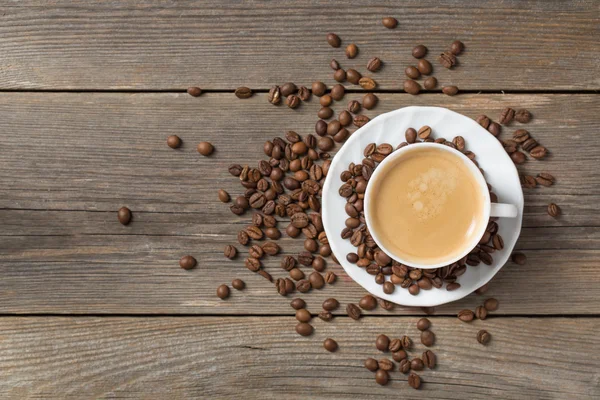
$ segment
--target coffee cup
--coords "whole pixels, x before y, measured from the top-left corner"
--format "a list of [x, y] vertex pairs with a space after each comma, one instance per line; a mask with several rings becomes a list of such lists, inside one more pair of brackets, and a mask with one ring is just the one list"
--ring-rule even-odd
[[510, 204], [492, 203], [487, 184], [477, 165], [461, 152], [451, 147], [435, 143], [419, 143], [399, 148], [378, 165], [369, 180], [364, 197], [365, 220], [371, 236], [380, 249], [397, 262], [414, 268], [431, 269], [449, 265], [465, 257], [479, 242], [486, 230], [490, 217], [515, 218], [518, 213], [517, 206]]

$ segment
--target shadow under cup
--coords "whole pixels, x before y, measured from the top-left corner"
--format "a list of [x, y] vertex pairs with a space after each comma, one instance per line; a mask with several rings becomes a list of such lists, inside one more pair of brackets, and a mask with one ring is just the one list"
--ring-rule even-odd
[[408, 266], [422, 268], [437, 268], [454, 263], [465, 256], [477, 245], [487, 226], [490, 214], [490, 197], [486, 182], [478, 167], [459, 151], [436, 143], [419, 143], [399, 149], [386, 158], [375, 170], [369, 181], [365, 195], [365, 219], [371, 235], [379, 247], [393, 259]]

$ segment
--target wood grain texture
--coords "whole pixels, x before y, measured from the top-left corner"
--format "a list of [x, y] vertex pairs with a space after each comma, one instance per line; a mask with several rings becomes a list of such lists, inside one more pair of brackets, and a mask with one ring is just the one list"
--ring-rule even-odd
[[[597, 38], [600, 13], [595, 0], [537, 1], [498, 0], [474, 4], [469, 0], [381, 1], [374, 5], [356, 1], [318, 2], [314, 1], [240, 2], [205, 1], [169, 2], [156, 1], [90, 2], [38, 1], [4, 3], [1, 8], [0, 89], [151, 89], [182, 90], [192, 85], [210, 89], [233, 89], [241, 85], [264, 89], [290, 80], [306, 85], [315, 80], [333, 81], [329, 63], [331, 58], [338, 58], [344, 68], [355, 68], [366, 72], [366, 62], [376, 55], [384, 59], [385, 67], [375, 76], [383, 89], [401, 89], [404, 67], [415, 63], [410, 50], [421, 42], [429, 47], [436, 75], [442, 84], [455, 84], [464, 89], [479, 90], [563, 90], [598, 89], [600, 85], [598, 58], [600, 54]], [[459, 66], [450, 72], [439, 65], [436, 57], [457, 38], [467, 45]], [[343, 48], [334, 49], [327, 45], [324, 35], [332, 30], [342, 37], [343, 45], [353, 42], [359, 46], [359, 56], [351, 61], [345, 58]], [[396, 30], [386, 30], [380, 22], [383, 16], [394, 16], [400, 21]]]
[[[374, 375], [362, 366], [367, 357], [383, 358], [390, 356], [375, 349], [375, 337], [383, 332], [394, 338], [406, 334], [418, 342], [417, 317], [365, 318], [358, 322], [340, 316], [329, 323], [314, 319], [315, 333], [310, 337], [300, 337], [294, 331], [295, 319], [291, 317], [244, 318], [202, 317], [195, 318], [1, 318], [0, 323], [0, 369], [4, 371], [0, 387], [0, 395], [5, 398], [239, 398], [241, 394], [248, 399], [295, 399], [318, 398], [339, 399], [358, 398], [365, 399], [397, 397], [448, 399], [479, 399], [500, 398], [523, 399], [591, 399], [600, 397], [599, 375], [600, 361], [598, 331], [600, 323], [599, 319], [537, 318], [497, 318], [465, 324], [454, 318], [434, 318], [432, 328], [436, 335], [436, 344], [430, 349], [437, 354], [437, 368], [419, 372], [424, 384], [419, 392], [407, 386], [406, 376], [394, 369], [390, 384], [384, 387], [375, 384]], [[482, 327], [491, 333], [492, 341], [485, 347], [476, 342], [475, 335]], [[336, 353], [328, 353], [321, 346], [326, 337], [333, 337], [340, 346]], [[414, 358], [426, 349], [419, 343], [408, 353]]]

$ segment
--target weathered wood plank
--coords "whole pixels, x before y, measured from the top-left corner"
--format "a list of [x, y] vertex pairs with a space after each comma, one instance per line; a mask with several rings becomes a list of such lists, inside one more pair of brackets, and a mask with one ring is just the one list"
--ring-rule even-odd
[[[243, 84], [257, 89], [292, 80], [305, 85], [315, 80], [332, 80], [329, 62], [332, 57], [339, 58], [344, 68], [354, 67], [366, 72], [366, 62], [373, 56], [381, 57], [387, 66], [375, 75], [384, 89], [397, 89], [402, 87], [402, 70], [415, 61], [411, 56], [412, 47], [422, 42], [427, 45], [440, 82], [456, 84], [465, 89], [525, 90], [532, 89], [599, 89], [598, 64], [600, 49], [597, 42], [599, 10], [594, 0], [576, 1], [493, 1], [475, 5], [469, 1], [383, 1], [373, 5], [355, 1], [319, 2], [290, 0], [266, 3], [258, 1], [234, 2], [208, 1], [166, 2], [129, 0], [122, 2], [93, 2], [33, 1], [4, 4], [1, 8], [0, 87], [14, 89], [184, 89], [193, 84], [212, 89], [232, 89]], [[458, 68], [449, 72], [437, 64], [437, 55], [448, 48], [454, 39], [462, 39], [467, 46]], [[327, 45], [324, 35], [331, 31], [337, 32], [346, 44], [354, 41], [361, 50], [355, 60], [345, 59], [343, 48], [334, 49]], [[399, 19], [399, 27], [391, 32], [381, 25], [381, 18], [390, 15]]]
[[[227, 215], [226, 207], [216, 201], [216, 188], [221, 187], [235, 194], [241, 187], [226, 171], [230, 163], [256, 163], [261, 156], [263, 142], [291, 129], [303, 134], [312, 133], [319, 104], [314, 98], [297, 110], [273, 106], [266, 101], [266, 93], [241, 101], [231, 94], [208, 94], [197, 99], [183, 94], [29, 93], [2, 93], [0, 97], [0, 129], [4, 135], [0, 150], [0, 208], [114, 211], [124, 204], [136, 211], [202, 213], [209, 220]], [[598, 226], [600, 217], [595, 208], [600, 192], [600, 173], [597, 166], [598, 135], [592, 134], [600, 123], [600, 97], [592, 95], [460, 95], [453, 98], [439, 94], [416, 96], [383, 93], [379, 106], [365, 114], [372, 116], [408, 105], [435, 105], [448, 107], [473, 118], [483, 112], [495, 118], [506, 105], [529, 108], [534, 115], [532, 122], [524, 126], [552, 152], [545, 161], [529, 160], [522, 169], [531, 175], [545, 170], [556, 175], [557, 184], [551, 188], [539, 188], [527, 191], [527, 218], [537, 224]], [[564, 218], [553, 222], [544, 215], [545, 206], [553, 200], [564, 208]], [[202, 158], [195, 152], [195, 145], [202, 140], [211, 140], [217, 150], [211, 158]], [[185, 142], [181, 149], [173, 151], [164, 144], [168, 134], [179, 134]], [[348, 94], [342, 103], [335, 106], [337, 112], [346, 107], [346, 102], [361, 96]], [[503, 137], [510, 137], [514, 126], [504, 130]]]
[[[515, 399], [598, 398], [600, 391], [598, 376], [600, 361], [598, 332], [600, 320], [593, 318], [497, 318], [465, 324], [454, 318], [434, 318], [432, 328], [436, 335], [436, 344], [430, 349], [437, 354], [437, 368], [420, 372], [423, 382], [421, 390], [416, 391], [407, 385], [406, 376], [394, 369], [391, 382], [383, 387], [375, 383], [373, 374], [362, 366], [365, 359], [389, 357], [375, 349], [375, 337], [383, 332], [394, 338], [408, 333], [418, 342], [417, 317], [365, 318], [359, 322], [339, 317], [328, 323], [314, 319], [315, 333], [308, 338], [298, 336], [294, 331], [295, 320], [291, 317], [247, 318], [202, 317], [195, 318], [0, 318], [0, 368], [4, 371], [0, 386], [0, 395], [5, 398], [113, 398], [234, 398], [263, 399], [287, 398], [292, 399], [321, 398], [341, 399], [354, 398], [368, 399], [395, 396], [415, 398], [466, 399], [510, 398]], [[476, 332], [483, 327], [491, 333], [492, 341], [485, 347], [475, 341]], [[333, 337], [340, 346], [336, 353], [328, 353], [322, 347], [322, 340]], [[426, 349], [419, 343], [408, 353], [414, 358]]]
[[[287, 314], [292, 311], [288, 304], [292, 296], [280, 297], [272, 283], [246, 269], [243, 262], [248, 252], [239, 244], [240, 256], [234, 262], [223, 257], [224, 244], [234, 243], [237, 230], [243, 225], [235, 225], [228, 231], [229, 226], [207, 225], [202, 232], [187, 236], [87, 235], [77, 236], [7, 236], [0, 241], [0, 313], [117, 313], [236, 314]], [[561, 250], [560, 237], [550, 240], [547, 232], [548, 243], [533, 237], [525, 239], [528, 261], [526, 266], [507, 265], [492, 282], [488, 295], [498, 297], [502, 304], [499, 313], [527, 315], [536, 314], [596, 314], [600, 308], [600, 290], [597, 284], [600, 252], [596, 249], [580, 250]], [[366, 292], [350, 279], [341, 268], [330, 262], [327, 268], [340, 276], [335, 284], [306, 294], [295, 294], [306, 299], [311, 308], [318, 309], [325, 298], [335, 297], [343, 304], [358, 301]], [[241, 278], [248, 284], [244, 292], [235, 292], [229, 300], [223, 302], [214, 295], [218, 285], [231, 282], [235, 278]], [[482, 303], [482, 298], [470, 296], [460, 301], [436, 309], [439, 314], [453, 314], [465, 307], [472, 308]], [[264, 259], [264, 268], [276, 278], [288, 276], [280, 267], [280, 255]], [[183, 254], [193, 254], [198, 260], [199, 266], [190, 272], [179, 269], [178, 260]], [[296, 255], [301, 250], [302, 240], [281, 240], [284, 253]], [[578, 239], [569, 239], [569, 233], [585, 242], [585, 233], [574, 233], [570, 227], [563, 237], [567, 243], [574, 243]], [[402, 314], [420, 312], [414, 309], [397, 307], [395, 313]], [[592, 243], [597, 243], [597, 233], [588, 232]], [[379, 308], [376, 313], [389, 314]], [[303, 267], [306, 274], [312, 269]]]

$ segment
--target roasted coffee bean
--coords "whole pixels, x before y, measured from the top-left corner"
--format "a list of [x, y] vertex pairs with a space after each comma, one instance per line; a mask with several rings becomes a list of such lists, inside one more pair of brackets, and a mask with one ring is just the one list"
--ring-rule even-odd
[[451, 51], [454, 55], [459, 55], [464, 49], [464, 45], [461, 41], [457, 40], [452, 43], [450, 52]]
[[547, 154], [547, 149], [544, 147], [539, 145], [530, 150], [529, 155], [536, 159], [540, 159], [544, 158]]
[[349, 69], [346, 71], [346, 75], [345, 79], [351, 83], [357, 85], [355, 84], [359, 84], [359, 82], [362, 77], [362, 76], [359, 72], [354, 69]]
[[331, 120], [327, 125], [327, 134], [331, 136], [333, 136], [338, 133], [341, 129], [341, 123], [337, 120]]
[[427, 77], [429, 78], [425, 79], [423, 84], [424, 88], [428, 90], [432, 90], [436, 88], [438, 83], [436, 78], [434, 77]]
[[348, 103], [347, 108], [347, 110], [352, 113], [356, 113], [360, 111], [361, 105], [358, 101], [354, 100], [352, 100]]
[[260, 246], [258, 245], [252, 245], [249, 250], [249, 256], [257, 259], [261, 259], [263, 257], [264, 253], [264, 252]]
[[483, 128], [488, 129], [489, 126], [491, 121], [490, 120], [487, 116], [483, 115], [479, 115], [476, 120]]
[[286, 105], [290, 108], [294, 109], [298, 107], [300, 104], [300, 99], [298, 96], [294, 95], [290, 95], [286, 97]]
[[372, 90], [376, 88], [377, 84], [377, 82], [371, 78], [367, 77], [363, 77], [359, 80], [359, 84], [363, 89], [368, 90]]
[[283, 97], [287, 97], [290, 95], [297, 93], [297, 87], [294, 83], [290, 82], [288, 82], [281, 86], [281, 94]]
[[223, 284], [218, 287], [216, 293], [218, 298], [219, 297], [221, 299], [225, 299], [229, 297], [230, 293], [229, 287], [228, 286]]
[[321, 119], [327, 119], [331, 118], [333, 114], [333, 110], [329, 107], [323, 107], [318, 111], [317, 116]]
[[232, 282], [232, 287], [237, 290], [243, 290], [245, 287], [245, 282], [240, 279], [234, 279]]
[[475, 317], [475, 315], [471, 310], [465, 309], [458, 312], [458, 319], [459, 319], [464, 322], [468, 322], [472, 321]]
[[327, 123], [323, 120], [318, 120], [315, 126], [315, 133], [319, 136], [323, 136], [326, 134], [327, 130]]
[[381, 351], [388, 351], [388, 346], [389, 348], [390, 341], [389, 337], [383, 334], [381, 334], [377, 337], [376, 342], [376, 348]]
[[400, 339], [393, 339], [389, 342], [388, 349], [389, 351], [395, 353], [393, 352], [397, 352], [401, 349], [402, 345]]
[[308, 292], [311, 288], [311, 284], [309, 280], [304, 279], [297, 282], [296, 287], [299, 292], [304, 293]]
[[418, 59], [424, 58], [427, 53], [428, 49], [423, 45], [418, 45], [414, 47], [412, 51], [412, 56]]
[[415, 358], [411, 360], [411, 370], [420, 371], [424, 369], [424, 365], [423, 361], [419, 358]]
[[336, 341], [330, 338], [327, 338], [323, 343], [324, 348], [328, 351], [330, 352], [334, 352], [338, 349], [338, 345]]
[[364, 363], [365, 368], [372, 372], [378, 371], [379, 367], [378, 361], [372, 358], [367, 358]]
[[383, 285], [383, 289], [384, 293], [388, 294], [392, 294], [395, 290], [395, 286], [392, 282], [388, 281], [386, 281]]
[[334, 100], [339, 101], [343, 98], [345, 93], [345, 89], [343, 85], [339, 84], [337, 84], [332, 87], [331, 92], [331, 96]]
[[459, 289], [461, 286], [460, 284], [456, 282], [452, 282], [452, 283], [447, 284], [446, 289], [447, 291], [451, 291]]
[[313, 94], [319, 97], [323, 96], [326, 92], [327, 89], [325, 84], [324, 83], [319, 81], [314, 81], [316, 82], [313, 82], [311, 87], [312, 91]]
[[257, 272], [261, 267], [261, 262], [257, 258], [249, 257], [245, 259], [245, 265], [249, 270], [253, 272]]
[[367, 69], [372, 72], [376, 72], [377, 71], [381, 68], [382, 64], [382, 60], [377, 57], [374, 57], [370, 59], [367, 64]]
[[383, 285], [385, 281], [385, 277], [381, 271], [381, 267], [377, 266], [377, 268], [379, 272], [377, 272], [375, 278], [375, 282], [380, 285]]
[[416, 67], [412, 66], [408, 66], [405, 70], [405, 75], [409, 78], [413, 79], [417, 79], [419, 78], [421, 74], [419, 70]]
[[446, 68], [450, 69], [455, 65], [456, 65], [457, 61], [456, 57], [452, 52], [446, 51], [440, 55], [439, 60], [440, 64]]
[[430, 62], [425, 59], [421, 59], [418, 61], [417, 68], [421, 75], [429, 75], [433, 72], [433, 68]]
[[197, 152], [204, 156], [209, 156], [214, 152], [214, 148], [212, 144], [208, 142], [200, 142], [197, 147]]
[[398, 350], [398, 351], [392, 353], [392, 358], [393, 356], [394, 361], [399, 362], [403, 360], [407, 359], [408, 355], [407, 355], [406, 351], [402, 350]]
[[389, 371], [393, 370], [394, 366], [394, 364], [391, 360], [387, 359], [384, 358], [384, 359], [379, 360], [378, 365], [379, 365], [379, 369], [385, 371]]
[[329, 45], [335, 48], [336, 48], [340, 47], [341, 43], [341, 38], [340, 40], [339, 36], [334, 33], [328, 33], [327, 36], [327, 41]]
[[352, 122], [352, 116], [347, 110], [343, 110], [339, 115], [339, 122], [341, 126], [347, 126], [351, 124]]
[[358, 115], [354, 117], [353, 122], [354, 125], [359, 128], [367, 124], [370, 120], [370, 118], [365, 115]]
[[435, 367], [436, 363], [436, 357], [435, 355], [432, 351], [428, 350], [424, 352], [423, 352], [422, 356], [421, 360], [422, 358], [423, 363], [427, 368], [432, 369]]
[[528, 131], [524, 129], [518, 129], [513, 132], [513, 140], [518, 143], [523, 143], [530, 138], [530, 135]]
[[492, 239], [492, 243], [495, 249], [498, 250], [502, 250], [504, 247], [504, 243], [502, 238], [499, 234], [495, 234]]
[[394, 306], [394, 303], [391, 302], [383, 299], [379, 299], [378, 302], [379, 306], [388, 311], [389, 311], [393, 310]]
[[289, 225], [288, 225], [286, 229], [286, 233], [289, 237], [294, 238], [296, 238], [301, 232], [302, 231], [298, 228], [297, 228], [291, 224]]
[[194, 268], [197, 264], [197, 262], [195, 258], [189, 255], [185, 255], [187, 256], [183, 256], [179, 261], [179, 264], [182, 269], [189, 270]]
[[465, 141], [463, 137], [461, 136], [456, 136], [452, 141], [456, 147], [459, 151], [463, 151], [465, 148]]
[[405, 357], [399, 361], [399, 371], [405, 374], [409, 372], [411, 366], [411, 362]]
[[421, 343], [426, 346], [429, 347], [433, 345], [435, 341], [435, 336], [433, 332], [429, 330], [426, 330], [421, 332]]
[[253, 94], [252, 90], [250, 88], [246, 87], [238, 87], [235, 91], [236, 98], [237, 97], [241, 99], [245, 99], [250, 98]]
[[412, 128], [408, 128], [405, 133], [405, 138], [408, 143], [415, 143], [417, 136], [417, 132], [416, 130]]
[[290, 303], [291, 307], [295, 309], [296, 310], [302, 309], [306, 307], [306, 305], [305, 301], [299, 298], [294, 298]]
[[128, 225], [130, 222], [132, 218], [132, 214], [130, 209], [126, 207], [122, 207], [118, 210], [117, 214], [118, 220], [122, 225]]
[[312, 263], [314, 259], [314, 257], [311, 253], [306, 251], [302, 251], [299, 255], [298, 258], [298, 262], [303, 265], [307, 266], [311, 266]]
[[268, 97], [268, 101], [272, 104], [276, 105], [280, 103], [281, 101], [281, 91], [279, 86], [274, 86], [269, 90]]
[[423, 140], [429, 138], [432, 132], [432, 130], [429, 126], [425, 125], [426, 126], [422, 126], [418, 131], [418, 137]]
[[412, 346], [412, 341], [409, 336], [404, 335], [401, 339], [402, 345], [403, 348], [407, 350], [411, 348]]
[[515, 120], [516, 120], [521, 123], [526, 123], [530, 122], [531, 118], [531, 114], [528, 110], [524, 109], [520, 109], [516, 111], [514, 116]]
[[510, 156], [512, 160], [515, 164], [521, 164], [525, 162], [526, 161], [526, 157], [525, 154], [519, 151], [517, 151], [510, 154]]
[[495, 311], [498, 309], [499, 303], [497, 299], [493, 298], [488, 298], [490, 299], [486, 299], [484, 303], [484, 306], [487, 311]]
[[301, 322], [296, 325], [296, 331], [299, 335], [304, 336], [308, 336], [312, 334], [313, 332], [313, 328], [310, 324], [303, 322]]
[[554, 218], [556, 218], [561, 214], [561, 210], [559, 206], [554, 203], [550, 203], [547, 208], [547, 211], [550, 216]]
[[299, 281], [305, 278], [305, 275], [300, 269], [296, 268], [292, 268], [289, 272], [291, 278], [297, 281]]
[[358, 47], [353, 42], [346, 47], [345, 53], [347, 57], [351, 59], [356, 57], [358, 53]]
[[365, 310], [372, 310], [376, 308], [377, 304], [376, 298], [371, 295], [365, 295], [360, 299], [359, 304], [360, 308], [364, 309]]
[[336, 282], [337, 276], [334, 272], [330, 271], [328, 271], [325, 276], [325, 280], [327, 284], [332, 284]]
[[481, 320], [485, 320], [487, 317], [487, 312], [486, 308], [482, 306], [478, 306], [475, 310], [475, 317]]
[[250, 238], [255, 240], [259, 240], [263, 238], [263, 231], [258, 227], [252, 225], [247, 227], [245, 231]]
[[248, 235], [245, 231], [241, 230], [243, 231], [239, 231], [237, 236], [238, 242], [242, 245], [246, 245], [250, 239]]
[[346, 311], [349, 317], [355, 320], [359, 319], [361, 315], [361, 311], [359, 307], [353, 303], [349, 303], [346, 307]]
[[554, 176], [548, 173], [544, 172], [543, 172], [539, 174], [538, 175], [535, 179], [538, 184], [548, 187], [554, 184], [555, 180]]
[[221, 202], [226, 203], [230, 201], [230, 197], [227, 191], [220, 189], [218, 192], [218, 197]]
[[284, 257], [283, 257], [280, 264], [283, 269], [287, 271], [289, 271], [295, 267], [296, 265], [296, 260], [294, 257], [290, 256], [286, 256]]
[[[368, 110], [372, 109], [376, 106], [378, 102], [378, 98], [375, 94], [371, 93], [368, 93], [364, 95], [362, 100], [363, 102], [362, 104], [364, 108]], [[340, 123], [341, 121], [341, 115], [340, 117]]]
[[167, 144], [169, 148], [175, 149], [180, 147], [182, 142], [180, 138], [176, 135], [169, 135], [167, 139]]
[[298, 95], [299, 99], [303, 101], [307, 101], [310, 99], [311, 93], [306, 86], [302, 86], [298, 88]]
[[309, 311], [304, 308], [297, 310], [296, 315], [295, 313], [296, 319], [300, 322], [310, 322], [310, 321], [312, 318], [312, 316]]
[[408, 385], [415, 389], [419, 389], [421, 385], [421, 380], [419, 376], [417, 374], [411, 373], [408, 377]]
[[416, 284], [411, 284], [408, 288], [410, 294], [416, 296], [420, 291], [420, 287]]
[[224, 251], [224, 256], [229, 259], [234, 259], [237, 255], [237, 250], [234, 246], [230, 245], [226, 245]]
[[323, 136], [325, 137], [320, 137], [317, 142], [317, 147], [322, 151], [329, 151], [333, 149], [335, 145], [334, 141], [331, 137], [327, 136]]
[[321, 320], [328, 322], [332, 320], [333, 319], [333, 315], [331, 312], [327, 311], [323, 310], [325, 311], [321, 311], [318, 315]]
[[375, 377], [376, 382], [380, 385], [386, 385], [389, 381], [389, 374], [386, 370], [380, 369], [379, 368], [376, 372]]
[[190, 87], [187, 89], [187, 93], [192, 96], [194, 97], [198, 97], [202, 94], [202, 90], [198, 87]]
[[404, 85], [403, 85], [405, 92], [410, 93], [408, 94], [416, 95], [420, 92], [421, 88], [419, 84], [415, 81], [410, 79], [408, 79], [404, 81]]
[[316, 257], [315, 257], [311, 265], [315, 271], [322, 272], [324, 271], [326, 267], [326, 263], [324, 259], [322, 257], [318, 256]]
[[324, 278], [323, 277], [319, 272], [315, 271], [309, 275], [309, 280], [311, 284], [311, 288], [312, 287], [316, 289], [322, 289], [325, 284]]
[[338, 82], [344, 82], [346, 79], [346, 71], [340, 68], [341, 69], [336, 70], [333, 75], [334, 80], [335, 80]]
[[397, 27], [398, 23], [397, 19], [392, 17], [384, 17], [382, 20], [382, 25], [388, 29], [393, 29]]
[[476, 290], [475, 293], [479, 295], [482, 295], [487, 292], [488, 288], [489, 288], [489, 284], [485, 284]]
[[491, 336], [486, 330], [480, 330], [477, 334], [477, 341], [482, 344], [485, 345], [490, 342]]
[[431, 324], [429, 319], [425, 318], [421, 318], [417, 323], [417, 329], [421, 331], [425, 331], [428, 330]]
[[509, 107], [506, 107], [501, 113], [499, 117], [499, 123], [503, 125], [506, 125], [510, 123], [514, 119], [515, 115], [515, 110]]
[[449, 96], [453, 96], [457, 94], [459, 90], [457, 86], [446, 86], [442, 88], [442, 92], [447, 95]]
[[332, 311], [336, 310], [339, 306], [339, 302], [334, 298], [329, 298], [325, 300], [322, 305], [323, 309], [328, 311]]

